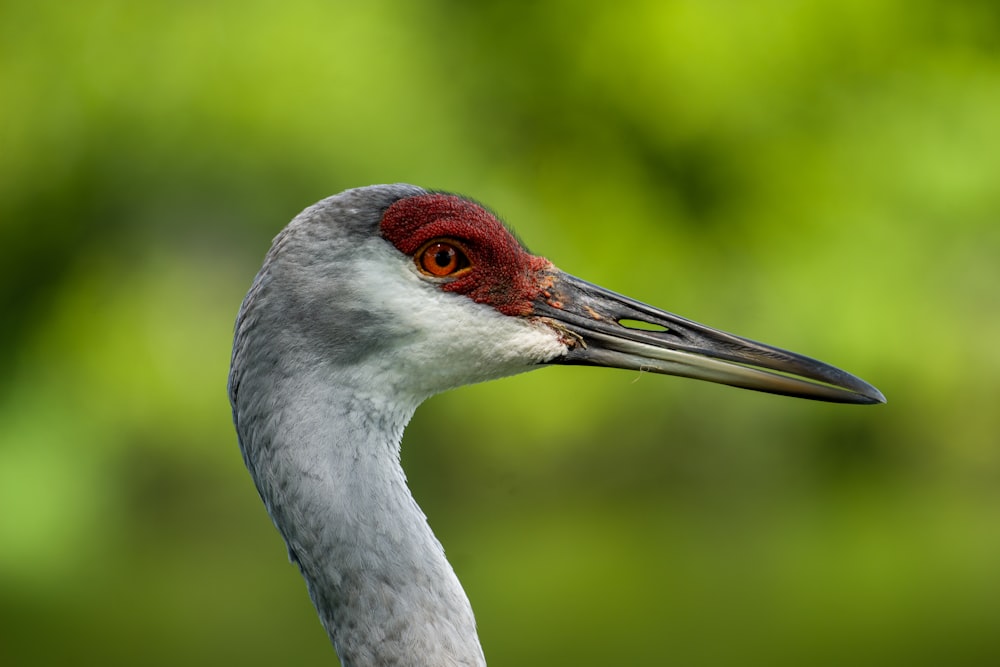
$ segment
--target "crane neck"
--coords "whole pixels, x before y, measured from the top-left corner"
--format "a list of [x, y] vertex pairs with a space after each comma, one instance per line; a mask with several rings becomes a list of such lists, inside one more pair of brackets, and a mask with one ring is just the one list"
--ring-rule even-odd
[[332, 377], [328, 368], [299, 366], [296, 372], [275, 372], [259, 378], [241, 376], [239, 390], [233, 393], [244, 457], [272, 519], [286, 541], [291, 559], [299, 565], [313, 602], [344, 666], [363, 667], [392, 664], [485, 666], [470, 602], [408, 487], [400, 462], [401, 435], [419, 401], [402, 401], [383, 390], [359, 389], [349, 376]]

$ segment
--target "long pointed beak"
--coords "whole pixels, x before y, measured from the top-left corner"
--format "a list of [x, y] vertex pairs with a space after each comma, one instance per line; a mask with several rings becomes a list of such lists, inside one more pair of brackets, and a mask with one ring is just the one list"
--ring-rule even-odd
[[550, 287], [534, 302], [534, 314], [562, 333], [569, 347], [567, 353], [549, 363], [602, 366], [688, 377], [759, 391], [831, 402], [863, 404], [885, 403], [885, 398], [878, 389], [851, 374], [814, 359], [727, 333], [652, 307], [556, 270]]

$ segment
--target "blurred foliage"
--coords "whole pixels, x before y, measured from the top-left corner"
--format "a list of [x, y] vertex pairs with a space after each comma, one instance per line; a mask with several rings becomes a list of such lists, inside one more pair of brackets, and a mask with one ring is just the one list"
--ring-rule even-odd
[[494, 665], [943, 665], [1000, 663], [1000, 7], [984, 0], [850, 0], [484, 3], [375, 1], [67, 3], [41, 1], [0, 3], [0, 340], [6, 353], [0, 398], [0, 664], [331, 664], [334, 655], [241, 463], [225, 394], [232, 320], [272, 235], [302, 207], [347, 187], [396, 180], [467, 193], [497, 208], [532, 248], [573, 273], [713, 325], [822, 358], [862, 375], [885, 391], [890, 404], [875, 409], [813, 404], [676, 379], [580, 369], [549, 370], [439, 396], [418, 412], [403, 447], [408, 476], [474, 602], [488, 659]]

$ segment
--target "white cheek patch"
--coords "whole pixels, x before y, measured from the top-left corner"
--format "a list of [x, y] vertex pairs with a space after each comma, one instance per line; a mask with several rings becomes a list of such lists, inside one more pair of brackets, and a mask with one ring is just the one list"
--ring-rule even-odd
[[567, 349], [557, 332], [544, 324], [527, 318], [505, 315], [488, 305], [479, 304], [462, 295], [442, 291], [437, 280], [428, 279], [419, 272], [411, 259], [380, 239], [379, 243], [359, 254], [353, 268], [357, 276], [360, 299], [389, 316], [386, 335], [397, 341], [380, 360], [381, 370], [401, 389], [410, 389], [428, 395], [461, 385], [489, 380], [530, 370], [565, 353]]

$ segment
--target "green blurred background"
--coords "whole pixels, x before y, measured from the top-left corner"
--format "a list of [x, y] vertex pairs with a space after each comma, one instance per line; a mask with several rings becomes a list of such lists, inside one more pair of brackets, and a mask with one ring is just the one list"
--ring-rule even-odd
[[232, 321], [272, 236], [302, 207], [348, 187], [396, 180], [467, 193], [498, 209], [530, 247], [572, 273], [712, 325], [821, 358], [863, 376], [884, 391], [889, 405], [871, 408], [817, 404], [671, 378], [581, 369], [553, 369], [441, 395], [419, 410], [403, 445], [410, 482], [471, 596], [491, 665], [1000, 665], [1000, 5], [989, 0], [560, 2], [151, 2], [38, 0], [0, 4], [0, 344], [0, 665], [332, 664], [334, 654], [240, 460], [225, 391]]

